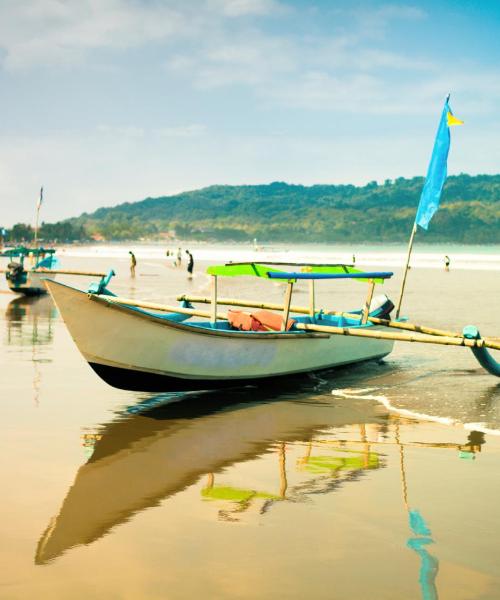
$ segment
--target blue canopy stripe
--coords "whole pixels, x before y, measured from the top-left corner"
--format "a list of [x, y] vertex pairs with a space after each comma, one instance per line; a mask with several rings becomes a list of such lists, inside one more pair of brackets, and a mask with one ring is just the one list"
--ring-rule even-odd
[[384, 280], [393, 277], [393, 272], [370, 272], [348, 273], [320, 273], [298, 272], [268, 272], [267, 276], [272, 279], [321, 279], [377, 279]]

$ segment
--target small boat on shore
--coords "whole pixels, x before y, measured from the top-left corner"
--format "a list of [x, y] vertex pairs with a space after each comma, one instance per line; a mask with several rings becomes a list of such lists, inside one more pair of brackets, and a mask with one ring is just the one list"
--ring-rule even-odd
[[[55, 256], [56, 249], [43, 247], [31, 248], [21, 246], [4, 250], [0, 255], [0, 257], [8, 258], [9, 262], [5, 271], [5, 275], [8, 286], [13, 292], [23, 294], [27, 296], [35, 296], [45, 294], [47, 291], [42, 281], [42, 277], [46, 277], [48, 273], [54, 270], [58, 264], [58, 260]], [[56, 274], [52, 272], [51, 274], [54, 278]]]
[[47, 293], [47, 288], [44, 282], [48, 275], [53, 279], [59, 274], [72, 275], [79, 275], [100, 278], [102, 283], [93, 285], [97, 291], [107, 283], [106, 273], [85, 271], [63, 270], [59, 268], [59, 261], [55, 256], [56, 249], [39, 247], [35, 248], [19, 247], [6, 249], [0, 255], [2, 257], [10, 259], [6, 269], [1, 270], [5, 275], [8, 286], [12, 292], [22, 294], [26, 296], [39, 296]]

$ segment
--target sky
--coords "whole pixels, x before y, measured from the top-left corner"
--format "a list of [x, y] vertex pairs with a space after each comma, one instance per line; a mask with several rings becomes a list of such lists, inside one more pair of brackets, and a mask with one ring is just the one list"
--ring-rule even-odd
[[107, 206], [219, 184], [255, 184], [282, 181], [306, 185], [351, 183], [359, 185], [372, 181], [425, 175], [443, 103], [448, 93], [454, 114], [465, 121], [465, 126], [453, 128], [448, 173], [500, 173], [500, 1], [439, 0], [395, 3], [361, 0], [0, 0], [0, 225], [9, 226], [16, 222], [32, 222], [40, 187], [45, 186], [41, 219], [51, 222]]

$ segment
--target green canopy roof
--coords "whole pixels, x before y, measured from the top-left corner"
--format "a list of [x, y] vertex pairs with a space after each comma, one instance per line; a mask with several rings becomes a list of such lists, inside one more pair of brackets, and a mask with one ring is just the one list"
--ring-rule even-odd
[[[207, 274], [227, 277], [242, 276], [252, 276], [270, 279], [269, 273], [281, 274], [279, 273], [294, 275], [287, 270], [280, 270], [267, 265], [266, 263], [227, 263], [224, 265], [214, 265], [207, 268]], [[301, 264], [300, 269], [296, 269], [296, 273], [309, 273], [321, 275], [362, 274], [365, 272], [348, 265], [341, 264], [331, 265], [305, 265]], [[368, 281], [373, 278], [367, 273], [367, 278], [357, 278], [358, 281]], [[383, 283], [384, 278], [375, 278], [376, 283]], [[291, 281], [295, 278], [290, 277]]]

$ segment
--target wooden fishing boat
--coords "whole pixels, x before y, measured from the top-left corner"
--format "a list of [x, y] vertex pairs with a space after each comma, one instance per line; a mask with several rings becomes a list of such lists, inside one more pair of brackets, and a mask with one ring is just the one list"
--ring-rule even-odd
[[[368, 320], [375, 282], [381, 282], [393, 274], [376, 272], [364, 273], [345, 265], [304, 266], [302, 271], [286, 272], [272, 267], [248, 263], [209, 267], [208, 272], [212, 279], [211, 312], [196, 310], [187, 300], [181, 307], [168, 307], [118, 298], [105, 293], [89, 293], [49, 280], [46, 284], [79, 350], [98, 375], [111, 385], [124, 389], [165, 391], [210, 389], [249, 383], [273, 377], [282, 377], [297, 373], [307, 373], [384, 357], [392, 351], [394, 340], [388, 339], [345, 337], [332, 335], [327, 331], [311, 331], [309, 327], [337, 327], [375, 331], [380, 327]], [[288, 282], [284, 308], [280, 314], [261, 311], [253, 314], [262, 320], [262, 312], [267, 319], [261, 327], [243, 330], [231, 322], [231, 313], [220, 313], [217, 308], [217, 276], [250, 275]], [[321, 279], [345, 279], [345, 277], [370, 281], [368, 297], [363, 310], [349, 316], [326, 314], [314, 307], [314, 281]], [[290, 317], [294, 310], [291, 301], [293, 283], [299, 279], [309, 279], [311, 292], [309, 314]], [[383, 306], [371, 314], [379, 314], [392, 308], [392, 303], [384, 296]]]
[[[41, 278], [46, 277], [47, 273], [54, 270], [58, 263], [58, 261], [55, 255], [56, 250], [52, 248], [29, 248], [22, 246], [5, 250], [0, 255], [0, 257], [8, 258], [9, 262], [5, 271], [6, 280], [9, 288], [14, 292], [30, 296], [45, 294], [47, 290]], [[52, 272], [54, 278], [56, 274]]]
[[70, 275], [77, 275], [100, 278], [101, 282], [92, 286], [97, 292], [105, 286], [111, 276], [104, 273], [85, 271], [65, 270], [59, 269], [59, 261], [55, 256], [56, 249], [39, 247], [35, 248], [28, 248], [23, 246], [5, 250], [0, 256], [10, 259], [6, 269], [1, 271], [5, 272], [7, 283], [12, 292], [30, 296], [38, 296], [48, 293], [44, 281], [49, 274], [52, 279], [61, 274]]

